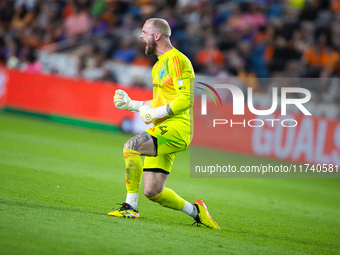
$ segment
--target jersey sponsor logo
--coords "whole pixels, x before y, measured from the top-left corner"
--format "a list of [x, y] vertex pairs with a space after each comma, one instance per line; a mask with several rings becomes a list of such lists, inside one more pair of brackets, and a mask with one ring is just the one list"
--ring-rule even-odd
[[153, 87], [161, 88], [161, 90], [164, 86], [160, 84], [153, 84]]

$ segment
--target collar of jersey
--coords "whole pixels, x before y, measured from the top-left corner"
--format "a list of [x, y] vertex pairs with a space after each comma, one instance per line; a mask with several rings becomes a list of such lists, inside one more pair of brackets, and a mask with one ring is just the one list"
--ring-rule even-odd
[[172, 51], [177, 50], [173, 47], [172, 49], [164, 53], [160, 56], [159, 55], [158, 60], [161, 60], [165, 58], [169, 55], [172, 53], [170, 52], [174, 52]]

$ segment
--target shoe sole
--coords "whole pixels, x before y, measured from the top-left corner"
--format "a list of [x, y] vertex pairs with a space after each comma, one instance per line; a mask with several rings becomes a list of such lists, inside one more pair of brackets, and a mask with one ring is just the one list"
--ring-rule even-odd
[[137, 219], [139, 218], [139, 214], [138, 216], [132, 216], [134, 217], [130, 216], [131, 217], [125, 216], [120, 216], [112, 215], [108, 214], [108, 216], [116, 217], [121, 218]]

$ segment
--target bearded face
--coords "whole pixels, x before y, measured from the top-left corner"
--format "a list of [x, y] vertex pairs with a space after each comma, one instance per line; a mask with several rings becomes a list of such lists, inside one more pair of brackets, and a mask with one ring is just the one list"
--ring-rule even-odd
[[148, 55], [153, 55], [155, 53], [156, 47], [156, 43], [154, 39], [155, 38], [150, 38], [152, 39], [148, 42], [146, 42], [145, 54]]
[[146, 22], [143, 27], [142, 29], [142, 33], [140, 37], [143, 41], [145, 44], [146, 42], [145, 53], [147, 55], [152, 55], [156, 53], [156, 49], [157, 45], [155, 39], [154, 40], [154, 35], [157, 33], [155, 29], [152, 25], [152, 22]]

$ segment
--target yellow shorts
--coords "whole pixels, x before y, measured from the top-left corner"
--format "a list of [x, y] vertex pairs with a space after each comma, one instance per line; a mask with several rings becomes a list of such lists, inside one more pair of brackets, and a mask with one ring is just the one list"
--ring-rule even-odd
[[157, 156], [153, 157], [145, 156], [143, 171], [160, 172], [169, 174], [171, 170], [173, 162], [177, 153], [178, 152], [183, 151], [187, 149], [188, 145], [183, 138], [180, 131], [176, 126], [176, 122], [167, 120], [159, 124], [155, 125], [151, 128], [144, 131], [153, 137], [157, 139]]

